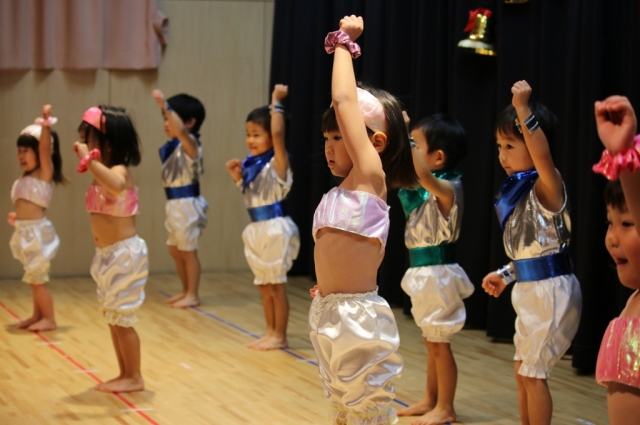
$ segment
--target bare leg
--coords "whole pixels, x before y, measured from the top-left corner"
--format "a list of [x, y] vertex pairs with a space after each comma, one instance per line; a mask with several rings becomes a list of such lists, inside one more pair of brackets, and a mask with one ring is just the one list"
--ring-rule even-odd
[[144, 383], [140, 369], [140, 341], [137, 333], [133, 327], [125, 327], [110, 325], [111, 330], [115, 336], [117, 343], [114, 341], [118, 355], [118, 361], [121, 361], [125, 371], [121, 373], [121, 377], [116, 378], [99, 385], [96, 389], [105, 392], [125, 392], [142, 391], [144, 388]]
[[30, 331], [45, 331], [57, 329], [57, 326], [54, 315], [54, 311], [52, 295], [46, 285], [42, 284], [37, 285], [32, 285], [33, 294], [35, 303], [37, 303], [41, 315], [41, 319], [26, 328]]
[[[397, 411], [397, 416], [414, 416], [423, 415], [434, 408], [438, 399], [438, 388], [437, 384], [438, 380], [437, 374], [437, 370], [435, 362], [435, 356], [430, 355], [429, 350], [427, 353], [427, 371], [426, 394], [424, 399], [403, 409]], [[425, 338], [425, 344], [428, 348], [429, 344]]]
[[256, 348], [256, 346], [269, 339], [274, 335], [275, 331], [275, 310], [274, 301], [272, 297], [270, 289], [268, 288], [269, 284], [265, 284], [263, 285], [257, 285], [261, 295], [262, 299], [264, 313], [267, 330], [265, 335], [259, 339], [247, 345], [248, 348]]
[[185, 291], [183, 298], [178, 300], [172, 304], [173, 307], [178, 308], [185, 308], [198, 306], [200, 303], [198, 295], [198, 291], [201, 266], [197, 254], [197, 250], [192, 251], [179, 251], [179, 255], [181, 256], [186, 272], [186, 279], [187, 285], [183, 287]]
[[518, 372], [523, 361], [516, 361], [514, 367], [517, 384], [518, 392], [518, 403], [520, 416], [522, 425], [530, 425], [529, 418], [528, 402], [527, 391], [524, 382], [523, 378]]
[[183, 298], [187, 291], [187, 271], [186, 266], [180, 252], [176, 246], [169, 246], [169, 252], [175, 263], [177, 272], [181, 282], [182, 286], [182, 292], [175, 295], [164, 301], [168, 304], [172, 304], [177, 301]]
[[102, 391], [102, 389], [105, 385], [110, 383], [114, 381], [118, 381], [124, 377], [125, 369], [124, 361], [121, 352], [120, 344], [116, 333], [114, 327], [116, 326], [109, 325], [110, 332], [118, 362], [120, 373], [118, 376], [107, 381], [99, 384], [94, 388], [97, 390]]
[[427, 342], [430, 357], [434, 357], [437, 374], [437, 402], [434, 408], [416, 420], [412, 421], [412, 425], [433, 425], [451, 423], [456, 421], [456, 414], [453, 404], [457, 382], [457, 367], [449, 343], [443, 343]]
[[259, 350], [270, 350], [283, 348], [287, 348], [287, 329], [289, 313], [289, 304], [284, 284], [267, 284], [266, 286], [272, 301], [273, 309], [273, 330], [270, 337], [262, 340], [251, 348]]
[[27, 328], [34, 323], [42, 319], [42, 315], [35, 292], [35, 284], [30, 284], [32, 292], [33, 304], [33, 312], [32, 316], [28, 319], [19, 322], [16, 326], [19, 329], [23, 329]]
[[640, 389], [631, 387], [618, 383], [611, 383], [608, 384], [607, 396], [608, 414], [611, 425], [624, 425], [629, 423], [630, 418], [637, 417], [640, 411]]
[[550, 425], [551, 423], [553, 408], [551, 396], [546, 379], [541, 379], [526, 377], [522, 377], [527, 393], [527, 400], [528, 406], [532, 406], [532, 409], [529, 409], [529, 421], [531, 425]]

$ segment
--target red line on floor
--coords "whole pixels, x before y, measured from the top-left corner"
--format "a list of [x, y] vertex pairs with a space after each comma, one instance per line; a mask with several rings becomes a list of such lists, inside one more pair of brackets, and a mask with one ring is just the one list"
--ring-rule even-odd
[[[47, 344], [81, 370], [86, 370], [82, 365], [55, 345], [48, 339], [39, 332], [32, 332]], [[137, 409], [137, 407], [131, 402], [122, 396], [120, 393], [114, 392], [112, 394], [122, 401], [127, 406], [149, 422], [154, 425], [159, 425], [159, 424], [143, 412]], [[7, 307], [4, 303], [0, 302], [0, 306], [9, 314], [14, 318], [20, 321], [20, 317]], [[103, 381], [92, 373], [87, 371], [86, 375], [88, 375], [98, 383], [102, 383]]]

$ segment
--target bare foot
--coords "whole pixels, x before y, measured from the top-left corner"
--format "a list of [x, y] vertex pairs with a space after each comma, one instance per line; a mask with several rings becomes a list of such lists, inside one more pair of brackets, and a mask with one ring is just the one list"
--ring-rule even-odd
[[28, 319], [19, 322], [16, 326], [16, 328], [21, 329], [25, 329], [32, 325], [32, 324], [37, 322], [42, 319], [40, 318], [42, 317], [33, 316]]
[[57, 327], [55, 320], [50, 320], [44, 318], [32, 324], [27, 328], [29, 331], [36, 332], [55, 330]]
[[116, 378], [103, 383], [97, 385], [95, 388], [98, 391], [115, 393], [140, 391], [144, 390], [144, 382], [141, 376], [137, 378]]
[[456, 422], [456, 415], [454, 409], [446, 409], [440, 408], [436, 406], [433, 410], [418, 418], [411, 422], [411, 425], [439, 425]]
[[430, 411], [434, 408], [434, 404], [432, 404], [425, 399], [424, 399], [419, 402], [411, 405], [403, 409], [397, 410], [397, 416], [414, 416], [423, 415]]
[[172, 304], [181, 299], [185, 297], [185, 295], [184, 293], [180, 293], [171, 297], [164, 302], [167, 304]]
[[250, 348], [255, 350], [262, 351], [275, 350], [288, 347], [287, 340], [278, 338], [274, 336], [265, 339], [258, 344], [256, 344]]
[[181, 299], [180, 299], [172, 304], [170, 305], [174, 308], [184, 308], [195, 307], [200, 305], [200, 301], [197, 297], [187, 296], [186, 295]]
[[257, 340], [254, 341], [246, 345], [247, 348], [252, 348], [259, 344], [272, 337], [269, 335], [265, 335], [263, 336]]

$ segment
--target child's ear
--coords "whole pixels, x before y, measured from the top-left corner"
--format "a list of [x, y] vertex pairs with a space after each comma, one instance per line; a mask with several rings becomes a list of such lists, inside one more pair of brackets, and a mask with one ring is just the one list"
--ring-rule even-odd
[[387, 135], [381, 132], [377, 132], [375, 133], [374, 133], [371, 139], [373, 147], [374, 147], [379, 154], [383, 152], [386, 148], [387, 144]]
[[196, 122], [196, 119], [193, 117], [184, 122], [184, 125], [187, 130], [191, 130], [194, 126]]
[[445, 164], [446, 160], [446, 155], [443, 150], [439, 150], [441, 149], [435, 151], [435, 161], [436, 165], [440, 166]]

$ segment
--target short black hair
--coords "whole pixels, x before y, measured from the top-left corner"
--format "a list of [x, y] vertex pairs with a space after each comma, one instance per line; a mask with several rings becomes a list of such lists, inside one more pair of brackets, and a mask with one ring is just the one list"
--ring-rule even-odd
[[619, 180], [609, 181], [605, 187], [604, 191], [604, 195], [605, 205], [616, 209], [622, 212], [626, 212], [627, 210], [625, 195]]
[[[546, 137], [551, 151], [553, 152], [553, 148], [555, 141], [555, 129], [557, 122], [557, 117], [544, 105], [540, 103], [532, 103], [528, 105], [533, 115], [535, 115], [538, 122]], [[510, 136], [520, 140], [524, 141], [524, 137], [518, 130], [514, 122], [518, 118], [517, 113], [513, 105], [508, 105], [497, 117], [495, 128], [495, 134], [499, 133]], [[523, 126], [523, 131], [528, 131]]]
[[167, 99], [167, 102], [171, 107], [184, 122], [193, 118], [196, 121], [190, 131], [192, 133], [198, 133], [206, 115], [206, 112], [204, 107], [200, 100], [188, 94], [178, 94]]
[[[100, 151], [105, 161], [105, 165], [112, 166], [118, 165], [135, 166], [140, 163], [141, 158], [139, 138], [128, 113], [124, 108], [107, 105], [99, 105], [98, 108], [102, 111], [105, 121], [105, 129], [106, 133], [103, 133], [91, 125], [82, 122], [77, 130], [85, 132], [85, 142], [88, 142], [90, 135], [93, 134], [98, 140]], [[110, 152], [107, 158], [107, 151]]]
[[443, 150], [445, 157], [444, 170], [450, 170], [457, 166], [460, 161], [467, 155], [467, 139], [465, 131], [461, 124], [454, 118], [446, 114], [435, 114], [424, 118], [412, 127], [412, 130], [420, 130], [424, 135], [427, 141], [428, 147], [428, 152], [433, 152], [437, 150]]
[[254, 109], [249, 113], [246, 119], [246, 122], [252, 122], [260, 126], [271, 136], [271, 127], [270, 129], [271, 119], [270, 110], [268, 104]]

